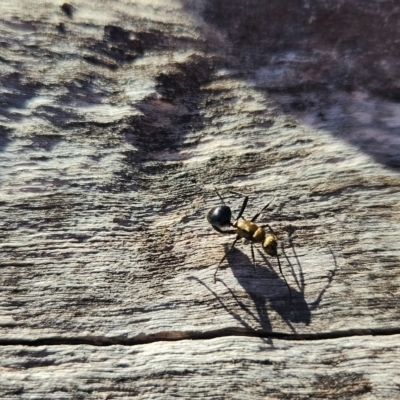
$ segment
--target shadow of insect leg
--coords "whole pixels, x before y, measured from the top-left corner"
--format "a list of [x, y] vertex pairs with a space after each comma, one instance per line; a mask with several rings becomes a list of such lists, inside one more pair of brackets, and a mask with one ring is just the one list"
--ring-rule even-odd
[[251, 243], [251, 250], [253, 265], [255, 275], [256, 273], [256, 269], [255, 256], [254, 252], [253, 243]]
[[286, 279], [282, 271], [282, 270], [281, 266], [280, 261], [278, 253], [276, 256], [278, 263], [279, 269], [285, 283], [288, 289], [290, 298], [289, 301], [292, 302], [292, 295], [290, 287], [286, 280]]
[[231, 246], [228, 250], [224, 255], [223, 257], [218, 264], [216, 270], [214, 274], [214, 283], [216, 283], [216, 277], [218, 270], [220, 266], [227, 256], [229, 252], [233, 249], [237, 241], [240, 237], [238, 235], [233, 242]]

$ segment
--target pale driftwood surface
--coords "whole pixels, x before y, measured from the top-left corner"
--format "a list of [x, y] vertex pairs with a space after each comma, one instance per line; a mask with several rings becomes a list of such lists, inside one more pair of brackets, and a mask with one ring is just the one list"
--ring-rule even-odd
[[[397, 387], [388, 371], [394, 370], [399, 332], [400, 130], [398, 25], [399, 11], [392, 2], [352, 2], [294, 5], [288, 1], [76, 1], [70, 6], [54, 1], [9, 1], [1, 1], [0, 40], [1, 85], [0, 98], [1, 269], [0, 320], [1, 364], [19, 391], [3, 390], [12, 398], [42, 396], [54, 388], [44, 378], [50, 373], [62, 382], [70, 372], [63, 360], [63, 352], [93, 354], [82, 358], [82, 380], [98, 355], [103, 397], [150, 395], [152, 385], [168, 388], [190, 379], [189, 390], [202, 386], [203, 394], [217, 398], [230, 398], [235, 383], [213, 386], [203, 376], [232, 376], [239, 382], [243, 367], [214, 363], [212, 348], [196, 358], [196, 348], [207, 349], [215, 338], [221, 357], [228, 357], [232, 341], [237, 340], [247, 359], [258, 360], [260, 337], [278, 347], [285, 367], [275, 372], [278, 384], [294, 376], [288, 370], [306, 368], [335, 381], [337, 370], [324, 367], [323, 358], [327, 353], [335, 366], [347, 350], [343, 343], [363, 344], [359, 363], [341, 364], [341, 374], [356, 374], [369, 390], [351, 392], [351, 379], [324, 393], [317, 378], [300, 383], [293, 378], [290, 390], [332, 398], [344, 397], [346, 383], [351, 397], [394, 398]], [[260, 222], [271, 224], [281, 240], [281, 263], [294, 295], [291, 303], [275, 261], [256, 250], [257, 268], [253, 272], [250, 247], [241, 244], [229, 255], [216, 284], [212, 283], [215, 267], [233, 238], [220, 236], [207, 225], [204, 214], [219, 201], [213, 187], [219, 188], [236, 213], [243, 200], [227, 191], [231, 189], [250, 195], [248, 218], [274, 199]], [[131, 354], [129, 364], [149, 389], [135, 391], [136, 381], [126, 376], [125, 393], [114, 393], [115, 382], [102, 370], [101, 357], [117, 361], [120, 353]], [[164, 354], [154, 366], [168, 370], [168, 359], [182, 360], [182, 375], [166, 375], [154, 382], [152, 368], [142, 369], [153, 348]], [[281, 398], [287, 396], [272, 380], [254, 387], [250, 395]], [[40, 369], [31, 386], [17, 370], [25, 362]], [[264, 363], [254, 363], [246, 379], [269, 376]], [[56, 371], [34, 354], [51, 352], [60, 368]], [[366, 362], [372, 350], [390, 342], [374, 365]], [[314, 366], [307, 357], [296, 358], [297, 347], [320, 359]], [[383, 389], [377, 378], [385, 370], [390, 383]], [[246, 385], [237, 384], [238, 398], [247, 395]], [[65, 385], [65, 398], [74, 398], [74, 390]], [[195, 357], [195, 372], [183, 367]], [[14, 367], [7, 364], [9, 357], [19, 357]], [[93, 346], [112, 343], [117, 346], [98, 348]], [[369, 333], [395, 335], [369, 337]]]
[[276, 341], [271, 345], [257, 338], [229, 337], [198, 341], [184, 340], [177, 342], [158, 342], [144, 345], [99, 347], [85, 346], [68, 346], [38, 347], [14, 346], [4, 348], [0, 383], [6, 398], [11, 398], [82, 399], [147, 398], [151, 399], [168, 398], [222, 398], [245, 399], [264, 398], [285, 399], [354, 399], [396, 398], [395, 394], [399, 389], [400, 347], [398, 334], [381, 341], [374, 337], [357, 337], [311, 342], [298, 341], [290, 342]]

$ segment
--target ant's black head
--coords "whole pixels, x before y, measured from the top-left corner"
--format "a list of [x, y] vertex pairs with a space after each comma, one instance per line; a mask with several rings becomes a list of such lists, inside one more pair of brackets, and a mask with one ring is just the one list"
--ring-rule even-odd
[[231, 210], [228, 206], [224, 205], [220, 205], [220, 206], [215, 207], [210, 210], [207, 215], [207, 219], [209, 223], [213, 226], [220, 228], [231, 226]]

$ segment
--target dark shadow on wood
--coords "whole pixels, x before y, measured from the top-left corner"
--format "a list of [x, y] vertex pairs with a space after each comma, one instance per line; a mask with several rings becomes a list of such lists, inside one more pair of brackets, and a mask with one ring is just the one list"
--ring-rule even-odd
[[[271, 322], [268, 313], [268, 307], [278, 313], [288, 326], [292, 333], [297, 333], [294, 324], [302, 323], [307, 325], [311, 324], [311, 311], [316, 309], [321, 302], [326, 291], [330, 287], [338, 267], [336, 258], [331, 248], [329, 248], [333, 258], [334, 266], [327, 278], [327, 282], [313, 302], [307, 303], [305, 296], [305, 281], [302, 267], [293, 240], [293, 231], [287, 229], [289, 237], [290, 248], [296, 260], [296, 266], [291, 262], [283, 243], [281, 243], [282, 259], [289, 268], [297, 286], [296, 290], [291, 286], [292, 298], [291, 302], [285, 282], [272, 266], [273, 260], [268, 258], [262, 251], [258, 250], [258, 258], [262, 259], [261, 263], [256, 261], [255, 272], [250, 258], [237, 248], [229, 252], [226, 257], [227, 262], [237, 280], [253, 301], [257, 311], [258, 317], [254, 315], [225, 283], [220, 273], [217, 279], [217, 283], [222, 283], [229, 290], [239, 307], [259, 323], [263, 332], [272, 332]], [[247, 323], [240, 317], [235, 316], [236, 319], [240, 318], [241, 324], [248, 327]], [[207, 287], [219, 301], [217, 294]], [[233, 314], [224, 306], [229, 313]]]
[[[317, 125], [374, 157], [376, 161], [394, 169], [400, 168], [399, 150], [396, 144], [399, 127], [384, 123], [385, 111], [371, 123], [358, 118], [354, 108], [371, 115], [368, 107], [373, 107], [373, 113], [378, 113], [381, 101], [386, 100], [395, 104], [400, 101], [399, 72], [397, 61], [400, 56], [400, 28], [398, 24], [400, 10], [384, 2], [370, 2], [367, 7], [361, 1], [325, 2], [295, 2], [288, 0], [252, 0], [244, 2], [240, 0], [205, 1], [199, 17], [209, 25], [208, 43], [222, 57], [221, 65], [236, 72], [237, 78], [251, 82], [280, 108], [283, 113], [295, 117], [306, 115], [313, 120]], [[196, 16], [199, 12], [192, 0], [180, 0], [188, 12]], [[356, 100], [353, 94], [358, 92], [367, 93], [373, 96], [370, 102]], [[374, 129], [381, 138], [366, 134], [366, 128]]]
[[[211, 287], [201, 280], [195, 277], [191, 277], [188, 279], [196, 281], [207, 289], [215, 298], [224, 310], [229, 314], [245, 328], [249, 332], [254, 331], [254, 328], [243, 318], [238, 313], [234, 311], [224, 303], [218, 295]], [[218, 279], [217, 278], [217, 282], [221, 283], [225, 286], [232, 296], [239, 307], [241, 309], [248, 315], [250, 315], [254, 320], [262, 325], [263, 321], [258, 318], [235, 294], [222, 280]], [[272, 344], [271, 338], [267, 337], [261, 337], [267, 343]], [[271, 332], [271, 326], [268, 330], [263, 329], [263, 332]]]
[[[287, 254], [285, 249], [284, 242], [281, 242], [281, 251], [286, 261], [290, 268], [292, 275], [295, 280], [300, 292], [303, 293], [303, 298], [305, 294], [305, 283], [303, 270], [295, 247], [294, 240], [295, 232], [296, 228], [291, 225], [285, 226], [285, 231], [287, 232], [289, 245], [292, 252], [296, 260], [297, 268], [298, 272], [295, 271], [294, 267]], [[312, 302], [309, 305], [311, 311], [317, 308], [322, 300], [325, 293], [332, 283], [334, 277], [336, 273], [338, 266], [336, 258], [334, 253], [328, 245], [328, 248], [333, 258], [333, 262], [334, 266], [330, 271], [327, 277], [327, 282], [320, 292], [316, 299]], [[297, 273], [300, 276], [297, 279]]]
[[303, 323], [308, 325], [311, 320], [311, 315], [310, 310], [304, 298], [304, 292], [292, 289], [292, 302], [289, 301], [290, 297], [285, 282], [275, 270], [265, 255], [261, 251], [262, 263], [256, 260], [256, 271], [254, 272], [250, 258], [239, 250], [237, 249], [227, 255], [227, 261], [239, 283], [249, 295], [254, 303], [258, 314], [261, 327], [266, 332], [271, 332], [272, 328], [268, 314], [268, 306], [278, 313], [294, 334], [296, 331], [292, 323]]

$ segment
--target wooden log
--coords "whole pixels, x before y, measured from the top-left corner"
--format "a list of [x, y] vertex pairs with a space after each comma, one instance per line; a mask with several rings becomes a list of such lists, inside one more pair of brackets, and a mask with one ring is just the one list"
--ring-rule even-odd
[[[0, 340], [2, 361], [14, 354], [20, 362], [36, 363], [35, 352], [50, 348], [62, 364], [63, 352], [82, 352], [117, 360], [119, 352], [140, 351], [134, 369], [146, 361], [144, 354], [159, 345], [165, 354], [163, 369], [181, 344], [188, 363], [199, 345], [206, 349], [213, 337], [222, 356], [237, 339], [246, 357], [255, 359], [260, 340], [293, 339], [318, 358], [349, 340], [371, 346], [379, 348], [383, 334], [398, 349], [399, 273], [400, 178], [398, 82], [397, 9], [388, 10], [383, 3], [346, 2], [334, 8], [327, 4], [298, 6], [282, 1], [227, 2], [119, 1], [104, 4], [85, 0], [62, 4], [56, 1], [20, 2], [6, 0], [1, 3], [0, 192]], [[269, 224], [278, 235], [281, 266], [292, 291], [291, 299], [276, 261], [256, 247], [254, 271], [250, 247], [239, 242], [212, 282], [216, 266], [235, 237], [216, 234], [204, 218], [209, 209], [221, 202], [215, 191], [217, 187], [235, 215], [244, 200], [229, 189], [251, 196], [244, 216], [248, 219], [273, 200], [258, 222]], [[375, 398], [395, 398], [395, 385], [382, 388], [372, 383], [363, 363], [358, 371]], [[279, 369], [269, 389], [251, 391], [251, 397], [280, 396], [276, 385], [291, 376]], [[209, 359], [196, 358], [198, 370], [217, 377], [220, 365], [208, 366], [214, 354], [210, 349]], [[253, 364], [251, 374], [267, 377], [264, 363]], [[377, 368], [394, 362], [389, 350], [376, 364]], [[20, 386], [40, 398], [44, 386]], [[310, 378], [304, 393], [311, 395], [320, 383]], [[231, 397], [233, 381], [215, 397]], [[142, 374], [143, 386], [152, 385], [151, 371]], [[280, 356], [288, 364], [294, 350], [282, 351]], [[203, 396], [211, 396], [212, 386], [204, 382]], [[24, 377], [12, 369], [8, 373], [20, 382]], [[68, 370], [60, 366], [58, 379], [68, 376]], [[179, 344], [158, 344], [165, 340], [180, 340]], [[115, 343], [113, 348], [87, 347]], [[336, 380], [336, 371], [322, 373]], [[365, 349], [360, 357], [365, 361], [370, 353]], [[99, 366], [99, 379], [108, 375]], [[234, 375], [240, 380], [241, 369], [238, 365]], [[318, 392], [321, 398], [331, 396], [330, 392]], [[66, 398], [73, 398], [73, 391], [66, 389]], [[304, 387], [293, 381], [289, 387]]]
[[395, 335], [380, 340], [376, 337], [353, 337], [324, 341], [287, 341], [275, 340], [269, 343], [256, 338], [228, 337], [199, 341], [185, 340], [177, 342], [160, 342], [143, 345], [98, 347], [88, 346], [45, 346], [35, 347], [19, 346], [7, 347], [2, 350], [2, 370], [0, 376], [0, 385], [5, 399], [30, 398], [46, 398], [50, 399], [71, 398], [105, 399], [120, 398], [206, 398], [217, 399], [222, 398], [243, 399], [266, 398], [270, 399], [293, 398], [299, 399], [320, 398], [367, 398], [380, 399], [391, 398], [398, 392], [400, 359], [399, 336]]

